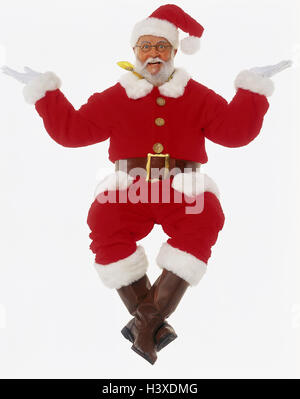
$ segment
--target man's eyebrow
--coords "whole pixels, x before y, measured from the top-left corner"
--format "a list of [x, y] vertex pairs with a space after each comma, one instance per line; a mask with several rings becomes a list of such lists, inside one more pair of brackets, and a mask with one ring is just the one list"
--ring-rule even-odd
[[[165, 40], [161, 40], [156, 43], [156, 44], [161, 43], [169, 43]], [[139, 44], [147, 43], [151, 44], [151, 42], [149, 41], [143, 41]]]

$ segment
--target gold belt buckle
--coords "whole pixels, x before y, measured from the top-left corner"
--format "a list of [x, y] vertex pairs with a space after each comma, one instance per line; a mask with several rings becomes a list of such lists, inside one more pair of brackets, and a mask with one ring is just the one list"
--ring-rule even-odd
[[165, 159], [164, 174], [164, 178], [166, 178], [169, 172], [169, 161], [170, 155], [168, 154], [156, 154], [148, 153], [147, 156], [146, 172], [147, 171], [146, 181], [150, 181], [151, 182], [155, 180], [158, 178], [150, 179], [151, 159], [153, 157], [164, 157]]

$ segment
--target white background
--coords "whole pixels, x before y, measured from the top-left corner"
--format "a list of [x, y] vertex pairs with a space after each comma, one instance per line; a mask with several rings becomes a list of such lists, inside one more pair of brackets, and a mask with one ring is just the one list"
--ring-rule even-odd
[[[296, 0], [202, 1], [173, 1], [205, 26], [201, 49], [196, 55], [186, 56], [178, 52], [175, 64], [188, 70], [195, 79], [230, 100], [234, 94], [233, 81], [238, 72], [246, 68], [273, 64], [285, 59], [296, 58], [296, 66], [273, 77], [276, 88], [260, 135], [247, 148], [231, 149], [207, 143], [209, 163], [202, 169], [219, 184], [226, 221], [208, 265], [208, 272], [198, 286], [189, 289], [170, 320], [178, 335], [177, 339], [159, 353], [157, 361], [153, 367], [130, 349], [131, 344], [120, 335], [121, 328], [131, 318], [116, 292], [103, 286], [94, 269], [86, 217], [92, 200], [98, 168], [114, 168], [107, 158], [108, 141], [86, 148], [70, 149], [59, 146], [47, 134], [35, 109], [24, 102], [21, 84], [4, 75], [0, 76], [1, 187], [0, 226], [1, 259], [0, 304], [0, 378], [299, 378], [300, 355], [299, 234], [299, 58], [300, 38], [297, 29], [300, 19]], [[134, 61], [129, 39], [133, 24], [151, 14], [163, 1], [76, 1], [0, 0], [0, 62], [20, 70], [25, 64], [39, 71], [53, 70], [63, 81], [62, 91], [77, 109], [91, 94], [113, 85], [123, 72], [115, 63], [120, 60]], [[167, 238], [157, 225], [149, 236], [140, 242], [145, 248], [150, 261], [149, 275], [152, 282], [160, 273], [154, 261], [160, 246]]]

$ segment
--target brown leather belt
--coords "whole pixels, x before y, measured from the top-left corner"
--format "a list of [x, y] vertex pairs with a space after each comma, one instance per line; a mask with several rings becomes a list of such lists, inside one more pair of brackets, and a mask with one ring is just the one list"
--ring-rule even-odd
[[[151, 154], [149, 153], [147, 157], [143, 157], [123, 159], [115, 161], [115, 171], [121, 170], [129, 174], [137, 175], [141, 176], [140, 168], [145, 169], [142, 175], [146, 177], [146, 180], [151, 181], [161, 180], [162, 179], [167, 178], [171, 175], [174, 175], [180, 172], [189, 171], [195, 171], [200, 168], [201, 164], [198, 162], [172, 158], [167, 154]], [[130, 173], [133, 168], [139, 168], [135, 173]]]

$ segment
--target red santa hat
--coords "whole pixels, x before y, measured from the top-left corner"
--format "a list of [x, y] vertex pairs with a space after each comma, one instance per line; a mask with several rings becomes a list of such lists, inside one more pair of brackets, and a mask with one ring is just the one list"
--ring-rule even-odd
[[199, 23], [186, 13], [179, 7], [171, 4], [161, 6], [157, 9], [147, 18], [137, 23], [133, 29], [130, 42], [133, 48], [141, 35], [151, 35], [164, 37], [172, 44], [175, 49], [178, 49], [179, 45], [179, 33], [178, 28], [190, 35], [180, 41], [180, 47], [183, 52], [187, 54], [193, 54], [200, 49], [200, 38], [204, 30], [204, 29]]

